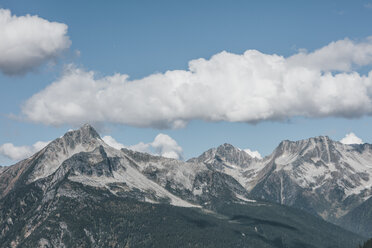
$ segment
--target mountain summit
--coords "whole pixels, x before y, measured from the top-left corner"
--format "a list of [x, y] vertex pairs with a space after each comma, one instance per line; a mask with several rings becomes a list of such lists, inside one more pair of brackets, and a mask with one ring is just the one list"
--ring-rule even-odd
[[[239, 149], [224, 145], [216, 149], [211, 149], [196, 158], [189, 160], [202, 162], [211, 167], [230, 175], [242, 184], [252, 199], [262, 199], [298, 208], [320, 217], [328, 221], [342, 225], [356, 231], [352, 226], [343, 225], [343, 217], [363, 203], [372, 195], [372, 144], [359, 144], [347, 145], [332, 140], [326, 135], [297, 141], [286, 140], [281, 142], [272, 154], [260, 160], [255, 160], [239, 152]], [[368, 224], [364, 228], [368, 232], [363, 232], [364, 235], [372, 235], [372, 225]], [[358, 230], [364, 230], [359, 225]]]
[[48, 144], [37, 156], [38, 162], [35, 167], [34, 167], [29, 179], [31, 181], [35, 181], [41, 178], [44, 178], [50, 175], [56, 171], [62, 163], [64, 161], [69, 158], [75, 154], [82, 152], [88, 152], [92, 151], [101, 145], [105, 144], [101, 139], [99, 135], [91, 125], [86, 124], [80, 128], [80, 129], [68, 132], [60, 138], [57, 139]]
[[[124, 149], [118, 150], [106, 144], [91, 126], [85, 125], [79, 129], [68, 132], [29, 158], [0, 171], [0, 247], [74, 247], [78, 245], [84, 247], [140, 247], [152, 245], [163, 247], [167, 245], [186, 247], [192, 246], [213, 247], [312, 247], [349, 247], [357, 245], [362, 239], [355, 234], [313, 216], [317, 215], [329, 220], [340, 220], [342, 216], [359, 206], [370, 192], [367, 186], [369, 181], [368, 166], [371, 156], [370, 145], [348, 146], [325, 138], [296, 142], [283, 141], [271, 155], [261, 159], [252, 158], [249, 154], [229, 144], [210, 149], [197, 158], [185, 162]], [[285, 205], [301, 209], [297, 210]]]
[[223, 169], [223, 166], [228, 166], [230, 165], [239, 167], [244, 168], [250, 165], [255, 159], [249, 155], [249, 154], [242, 150], [233, 146], [233, 145], [225, 143], [226, 144], [221, 145], [216, 148], [212, 148], [205, 152], [201, 155], [199, 157], [188, 160], [190, 162], [199, 162], [208, 164], [212, 165], [216, 168]]

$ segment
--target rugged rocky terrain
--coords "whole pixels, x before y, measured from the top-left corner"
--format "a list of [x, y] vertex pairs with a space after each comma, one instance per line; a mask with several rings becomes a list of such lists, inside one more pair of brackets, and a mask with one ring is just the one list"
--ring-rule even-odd
[[[363, 174], [362, 168], [350, 163], [331, 166], [338, 153], [330, 150], [308, 153], [305, 148], [296, 148], [297, 142], [283, 142], [272, 155], [261, 160], [253, 158], [243, 151], [227, 144], [208, 151], [199, 157], [186, 162], [154, 156], [125, 149], [118, 150], [108, 146], [91, 126], [85, 125], [81, 129], [68, 132], [31, 157], [3, 170], [0, 175], [0, 247], [175, 247], [355, 247], [364, 239], [313, 215], [320, 209], [337, 208], [351, 195], [355, 199], [341, 208], [345, 213], [362, 202], [360, 198], [368, 196], [368, 188], [361, 186], [369, 184], [369, 170]], [[312, 161], [323, 170], [332, 172], [340, 167], [348, 170], [342, 175], [355, 181], [349, 181], [350, 187], [342, 193], [333, 193], [331, 188], [317, 190], [325, 181], [329, 187], [335, 185], [346, 186], [344, 182], [325, 176], [318, 182], [314, 182], [316, 175], [308, 179], [310, 174], [303, 173], [301, 182], [299, 172], [305, 170], [304, 161]], [[369, 146], [339, 146], [352, 155], [342, 155], [341, 158], [355, 158], [358, 150], [363, 163], [369, 159]], [[303, 192], [304, 187], [310, 187], [314, 195], [324, 192], [328, 193], [323, 207], [314, 207], [318, 198]], [[333, 220], [343, 215], [331, 215], [332, 209], [325, 215], [318, 215]], [[300, 206], [314, 199], [309, 208]], [[331, 204], [336, 196], [335, 207]], [[300, 209], [284, 206], [290, 205]], [[292, 154], [299, 153], [296, 158]]]
[[[366, 236], [372, 236], [372, 221], [367, 221], [366, 216], [371, 220], [372, 216], [370, 208], [372, 192], [372, 145], [368, 144], [356, 145], [346, 145], [332, 140], [324, 136], [298, 141], [282, 141], [272, 154], [262, 159], [253, 159], [243, 151], [228, 144], [209, 150], [198, 157], [188, 160], [194, 162], [203, 162], [209, 167], [232, 176], [249, 192], [249, 197], [253, 199], [263, 199], [298, 208], [320, 217], [326, 220], [340, 225]], [[358, 220], [355, 216], [360, 216]], [[363, 222], [360, 218], [364, 218]]]

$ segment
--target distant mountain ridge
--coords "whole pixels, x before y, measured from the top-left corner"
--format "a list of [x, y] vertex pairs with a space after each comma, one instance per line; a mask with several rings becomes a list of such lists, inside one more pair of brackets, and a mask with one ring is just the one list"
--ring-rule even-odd
[[[106, 144], [91, 126], [85, 125], [78, 130], [68, 132], [63, 136], [53, 141], [33, 156], [3, 170], [0, 175], [0, 246], [9, 247], [57, 247], [70, 246], [93, 247], [112, 246], [121, 247], [128, 246], [139, 247], [154, 243], [161, 245], [163, 240], [181, 247], [189, 247], [186, 243], [208, 247], [201, 236], [196, 240], [191, 240], [192, 236], [202, 232], [206, 237], [221, 236], [227, 243], [217, 240], [208, 240], [212, 247], [303, 247], [345, 247], [355, 246], [362, 241], [361, 237], [303, 212], [284, 206], [289, 205], [302, 209], [297, 204], [290, 205], [287, 181], [296, 189], [301, 186], [290, 174], [277, 173], [276, 168], [285, 168], [284, 163], [278, 163], [288, 151], [295, 153], [302, 149], [295, 149], [293, 145], [281, 144], [273, 154], [263, 159], [253, 158], [243, 151], [228, 144], [209, 150], [199, 157], [185, 162], [124, 149], [118, 150]], [[190, 236], [178, 236], [190, 222], [195, 230], [187, 230], [195, 233]], [[173, 237], [163, 237], [163, 232], [171, 232], [166, 225], [174, 225], [172, 230], [178, 230]], [[283, 187], [279, 194], [275, 191], [272, 195], [268, 193], [270, 188], [278, 187], [278, 178]], [[128, 230], [135, 236], [127, 236], [119, 230]], [[298, 192], [303, 192], [299, 190], [293, 193], [293, 199], [298, 199]], [[279, 205], [267, 201], [278, 202], [278, 198], [284, 205]], [[141, 229], [147, 230], [149, 235], [142, 234]], [[142, 215], [151, 219], [143, 220]], [[359, 150], [363, 154], [368, 150]], [[173, 219], [168, 223], [167, 218]]]
[[[372, 195], [372, 145], [368, 144], [352, 145], [347, 145], [332, 140], [326, 136], [312, 138], [293, 142], [287, 140], [280, 143], [273, 153], [260, 160], [244, 156], [244, 151], [227, 144], [221, 145], [220, 147], [209, 150], [198, 157], [188, 160], [195, 162], [202, 162], [215, 169], [232, 176], [248, 191], [251, 198], [256, 199], [262, 199], [298, 208], [350, 229], [366, 235], [372, 235], [371, 224], [355, 229], [353, 225], [348, 225], [343, 223], [344, 216], [368, 200]], [[232, 153], [236, 158], [246, 158], [244, 159], [231, 159]]]

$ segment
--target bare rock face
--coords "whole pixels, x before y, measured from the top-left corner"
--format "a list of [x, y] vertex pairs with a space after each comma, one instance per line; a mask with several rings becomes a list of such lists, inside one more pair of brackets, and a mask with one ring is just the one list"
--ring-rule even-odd
[[44, 178], [50, 175], [56, 171], [62, 163], [64, 161], [75, 154], [82, 152], [89, 152], [94, 150], [99, 146], [104, 144], [97, 132], [89, 125], [85, 125], [78, 130], [74, 131], [67, 132], [64, 136], [53, 141], [40, 151], [40, 156], [38, 156], [38, 160], [29, 178], [29, 182], [35, 181], [41, 178]]
[[[326, 137], [320, 137], [297, 142], [283, 141], [271, 155], [261, 159], [252, 158], [249, 154], [229, 144], [225, 144], [209, 150], [198, 157], [185, 162], [124, 149], [118, 150], [107, 145], [90, 125], [85, 125], [80, 129], [68, 132], [29, 158], [0, 170], [0, 247], [29, 247], [110, 247], [141, 247], [156, 244], [160, 247], [171, 244], [175, 246], [206, 246], [211, 242], [211, 247], [296, 247], [311, 247], [317, 238], [316, 247], [348, 247], [359, 242], [361, 237], [312, 216], [317, 215], [327, 220], [339, 220], [362, 203], [365, 196], [371, 195], [368, 187], [371, 173], [369, 163], [372, 159], [371, 145], [345, 146]], [[311, 214], [289, 208], [285, 205], [305, 210]], [[159, 236], [173, 231], [173, 236]], [[179, 237], [179, 233], [192, 233]], [[209, 237], [207, 244], [203, 237]]]
[[[334, 222], [346, 214], [364, 201], [366, 197], [370, 196], [372, 192], [372, 151], [370, 145], [345, 145], [331, 140], [327, 137], [320, 137], [296, 142], [282, 142], [280, 146], [274, 151], [274, 155], [271, 163], [272, 172], [264, 176], [250, 193], [253, 195], [285, 204], [298, 207], [307, 211], [315, 213], [327, 220]], [[271, 186], [271, 190], [267, 189]]]
[[208, 164], [212, 166], [216, 169], [221, 170], [226, 166], [232, 165], [237, 166], [241, 168], [247, 168], [251, 163], [257, 159], [253, 158], [247, 153], [236, 147], [226, 143], [216, 148], [213, 148], [205, 152], [201, 155], [199, 157], [190, 159], [189, 162], [202, 162]]
[[49, 176], [54, 173], [65, 160], [75, 154], [81, 152], [93, 151], [98, 146], [105, 143], [100, 138], [97, 132], [89, 125], [85, 125], [78, 130], [67, 132], [64, 136], [53, 141], [40, 151], [29, 158], [22, 161], [12, 166], [6, 168], [0, 175], [0, 197], [5, 196], [10, 190], [14, 188], [17, 183], [21, 184], [26, 183], [27, 184]]
[[[0, 176], [0, 187], [3, 197], [18, 185], [25, 185], [45, 181], [41, 188], [44, 192], [48, 192], [60, 182], [65, 179], [91, 186], [106, 189], [114, 195], [129, 196], [142, 201], [155, 203], [164, 202], [177, 206], [192, 207], [198, 207], [202, 204], [212, 206], [212, 202], [220, 197], [220, 200], [241, 202], [243, 197], [247, 197], [248, 193], [233, 177], [210, 169], [204, 163], [191, 162], [187, 163], [178, 160], [155, 156], [149, 154], [134, 152], [126, 149], [118, 150], [106, 145], [96, 131], [89, 125], [85, 125], [77, 130], [68, 132], [62, 137], [55, 140], [43, 149], [28, 159], [22, 161], [4, 171]], [[221, 198], [228, 194], [229, 198]]]
[[[254, 160], [248, 156], [237, 156], [239, 149], [226, 145], [221, 146], [217, 149], [212, 149], [204, 153], [199, 157], [190, 160], [203, 162], [210, 167], [228, 174], [235, 178], [250, 194], [251, 198], [271, 201], [301, 209], [334, 223], [341, 223], [344, 217], [372, 196], [372, 145], [368, 144], [356, 145], [346, 145], [332, 140], [328, 137], [322, 136], [299, 141], [282, 141], [272, 154], [260, 160]], [[240, 158], [234, 160], [230, 157]]]

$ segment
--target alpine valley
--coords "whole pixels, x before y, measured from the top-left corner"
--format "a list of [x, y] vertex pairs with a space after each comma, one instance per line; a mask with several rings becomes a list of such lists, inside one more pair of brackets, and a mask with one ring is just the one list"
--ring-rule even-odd
[[228, 144], [221, 145], [185, 162], [124, 149], [118, 150], [106, 144], [90, 125], [85, 125], [78, 130], [67, 132], [64, 136], [53, 141], [31, 157], [9, 167], [0, 167], [0, 247], [255, 247], [287, 247], [316, 248], [337, 247], [344, 248], [357, 247], [372, 236], [372, 144], [346, 145], [323, 136], [299, 141], [282, 141], [270, 156], [260, 159], [252, 157], [246, 152]]

